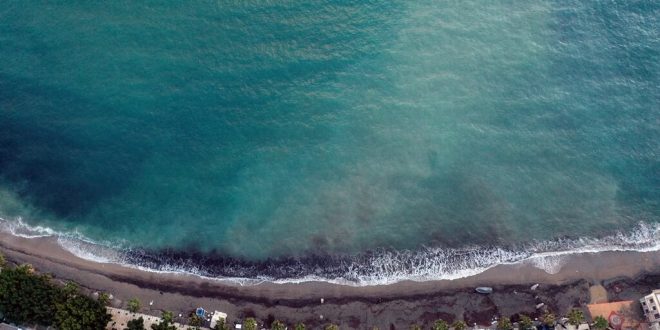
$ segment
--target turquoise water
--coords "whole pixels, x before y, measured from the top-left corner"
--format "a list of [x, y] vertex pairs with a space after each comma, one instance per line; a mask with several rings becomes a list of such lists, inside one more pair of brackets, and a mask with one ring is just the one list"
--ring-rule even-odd
[[151, 2], [147, 4], [125, 1], [48, 5], [34, 1], [5, 1], [0, 8], [0, 217], [79, 235], [96, 242], [150, 251], [195, 251], [250, 261], [313, 255], [358, 255], [376, 250], [391, 251], [483, 247], [512, 247], [529, 242], [604, 236], [632, 231], [639, 223], [660, 224], [660, 1], [293, 1]]

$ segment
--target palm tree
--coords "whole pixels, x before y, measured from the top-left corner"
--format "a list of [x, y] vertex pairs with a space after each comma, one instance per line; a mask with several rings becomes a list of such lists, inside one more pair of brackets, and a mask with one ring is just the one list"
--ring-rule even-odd
[[131, 298], [128, 302], [128, 310], [133, 313], [137, 313], [140, 309], [141, 308], [141, 304], [139, 300], [138, 299], [134, 297], [135, 298]]
[[582, 323], [584, 319], [584, 315], [582, 311], [578, 309], [572, 309], [569, 313], [568, 315], [569, 323], [577, 327]]
[[243, 324], [243, 328], [246, 330], [256, 330], [257, 328], [257, 323], [255, 319], [253, 318], [248, 318], [244, 320]]
[[127, 322], [127, 327], [123, 329], [125, 330], [146, 330], [144, 326], [144, 321], [142, 317], [137, 318], [139, 319], [134, 319]]
[[500, 330], [512, 330], [513, 328], [510, 319], [507, 317], [502, 317], [498, 320], [497, 325], [497, 329]]
[[169, 311], [163, 311], [161, 315], [161, 318], [169, 323], [172, 323], [173, 321], [173, 312]]
[[213, 330], [229, 330], [229, 328], [224, 318], [220, 318], [217, 322]]
[[156, 324], [152, 324], [151, 327], [152, 330], [176, 330], [175, 326], [171, 325], [173, 318], [173, 313], [169, 311], [163, 311], [161, 317], [162, 319], [160, 323]]
[[304, 330], [306, 329], [304, 324], [302, 323], [297, 323], [294, 328], [296, 330]]
[[454, 329], [455, 330], [464, 330], [467, 328], [467, 324], [464, 321], [460, 320], [456, 320], [452, 325], [452, 326]]
[[286, 328], [286, 327], [283, 322], [279, 321], [280, 320], [276, 320], [272, 322], [271, 326], [271, 330], [285, 330]]
[[176, 330], [177, 328], [164, 320], [157, 324], [152, 324], [151, 327], [152, 330]]
[[109, 294], [105, 292], [101, 292], [98, 297], [98, 301], [105, 306], [108, 306], [110, 303], [110, 298]]
[[542, 316], [542, 321], [545, 325], [550, 326], [554, 326], [556, 321], [556, 317], [553, 313], [547, 312]]
[[528, 330], [533, 328], [533, 323], [530, 317], [526, 315], [521, 315], [520, 317], [519, 326], [521, 330]]
[[331, 324], [326, 325], [324, 329], [325, 330], [339, 330], [339, 327], [336, 325], [331, 323]]
[[608, 328], [609, 327], [609, 323], [604, 317], [600, 316], [596, 316], [594, 319], [594, 323], [593, 324], [594, 328], [598, 329], [599, 330], [604, 330]]
[[441, 319], [437, 320], [436, 320], [433, 326], [433, 330], [449, 330], [449, 326], [447, 322]]

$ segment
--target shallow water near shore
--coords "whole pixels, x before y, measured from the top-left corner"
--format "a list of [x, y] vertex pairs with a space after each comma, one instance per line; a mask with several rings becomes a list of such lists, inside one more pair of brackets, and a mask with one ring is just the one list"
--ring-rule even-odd
[[203, 275], [294, 280], [313, 277], [378, 283], [404, 279], [449, 278], [538, 254], [587, 249], [653, 249], [659, 235], [660, 71], [658, 3], [538, 2], [534, 3], [484, 2], [379, 1], [351, 4], [333, 1], [272, 3], [230, 2], [177, 5], [128, 3], [47, 5], [10, 3], [0, 11], [0, 176], [0, 217], [33, 234], [58, 234], [70, 251], [156, 269], [193, 271]]

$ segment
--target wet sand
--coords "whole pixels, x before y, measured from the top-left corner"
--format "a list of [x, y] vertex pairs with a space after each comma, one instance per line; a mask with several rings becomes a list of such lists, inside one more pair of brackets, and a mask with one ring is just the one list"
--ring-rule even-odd
[[[38, 271], [52, 273], [56, 279], [75, 281], [89, 290], [111, 292], [115, 297], [114, 306], [121, 307], [128, 298], [137, 297], [145, 304], [142, 312], [157, 315], [164, 309], [186, 314], [198, 307], [226, 312], [230, 322], [253, 315], [266, 324], [276, 318], [291, 323], [302, 321], [314, 329], [330, 322], [339, 324], [344, 328], [367, 329], [377, 325], [380, 329], [406, 329], [412, 324], [429, 326], [435, 319], [442, 318], [448, 321], [463, 319], [470, 323], [489, 325], [493, 317], [500, 315], [508, 316], [517, 313], [538, 314], [534, 306], [542, 301], [551, 311], [561, 314], [573, 307], [580, 307], [589, 302], [589, 287], [594, 284], [602, 284], [608, 292], [610, 300], [635, 299], [653, 288], [660, 286], [660, 252], [613, 252], [585, 253], [562, 257], [562, 266], [556, 273], [550, 274], [529, 263], [497, 266], [477, 275], [461, 279], [420, 282], [406, 281], [388, 285], [358, 287], [318, 282], [279, 284], [267, 283], [245, 286], [190, 275], [147, 272], [114, 264], [97, 263], [79, 258], [59, 246], [55, 238], [39, 238], [27, 239], [0, 232], [0, 249], [11, 262], [32, 264]], [[474, 287], [481, 285], [492, 286], [496, 291], [490, 295], [481, 295], [474, 292]], [[541, 284], [536, 291], [531, 291], [530, 286], [535, 283]]]

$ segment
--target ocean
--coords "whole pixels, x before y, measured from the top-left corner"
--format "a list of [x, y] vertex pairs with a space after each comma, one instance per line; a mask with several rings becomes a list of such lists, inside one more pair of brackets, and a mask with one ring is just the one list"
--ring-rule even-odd
[[363, 284], [462, 277], [495, 265], [575, 252], [619, 249], [660, 251], [660, 1], [257, 1], [185, 1], [44, 3], [35, 1], [5, 1], [0, 8], [0, 216], [7, 230], [26, 236], [57, 235], [64, 247], [84, 257], [154, 270], [190, 272], [210, 277], [290, 281], [312, 279]]

